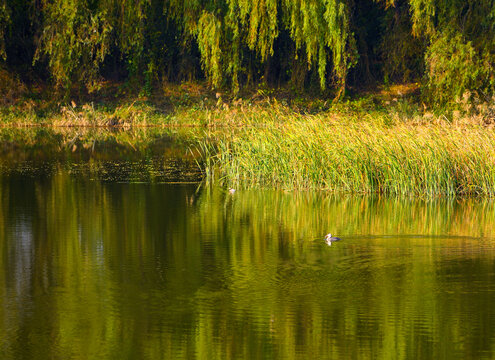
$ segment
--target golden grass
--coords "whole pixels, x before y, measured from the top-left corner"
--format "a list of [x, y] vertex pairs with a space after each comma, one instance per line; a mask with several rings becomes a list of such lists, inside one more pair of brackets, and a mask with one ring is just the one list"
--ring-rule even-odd
[[495, 195], [495, 133], [492, 129], [477, 125], [458, 126], [444, 123], [433, 124], [397, 123], [388, 126], [380, 119], [362, 121], [322, 115], [314, 116], [296, 116], [289, 120], [280, 115], [261, 127], [248, 127], [232, 136], [220, 138], [214, 148], [205, 145], [203, 153], [214, 159], [207, 162], [208, 174], [218, 173], [232, 186], [271, 186], [287, 188], [300, 188], [323, 189], [333, 191], [362, 193], [377, 192], [393, 194], [419, 194], [431, 196], [435, 195], [476, 194], [491, 196]]

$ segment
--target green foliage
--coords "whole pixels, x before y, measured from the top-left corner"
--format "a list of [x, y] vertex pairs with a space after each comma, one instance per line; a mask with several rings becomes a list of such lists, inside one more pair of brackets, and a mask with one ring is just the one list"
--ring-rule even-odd
[[454, 97], [461, 98], [465, 92], [471, 89], [478, 89], [482, 90], [493, 86], [495, 78], [494, 67], [495, 63], [486, 52], [482, 57], [477, 52], [471, 41], [465, 42], [460, 34], [453, 34], [443, 33], [433, 40], [426, 54], [428, 86], [431, 96], [433, 96], [442, 103], [446, 103]]
[[186, 36], [192, 36], [196, 39], [200, 53], [203, 69], [212, 86], [219, 87], [226, 81], [230, 81], [234, 90], [239, 91], [239, 76], [249, 77], [251, 69], [248, 63], [254, 53], [261, 63], [266, 63], [270, 57], [275, 55], [274, 44], [280, 33], [281, 29], [289, 33], [295, 49], [291, 54], [297, 59], [299, 50], [303, 50], [309, 66], [316, 65], [322, 90], [327, 86], [327, 64], [329, 60], [339, 89], [344, 89], [348, 69], [354, 64], [355, 56], [353, 39], [349, 30], [349, 9], [345, 1], [335, 0], [306, 1], [244, 0], [229, 0], [224, 2], [200, 4], [194, 1], [186, 2], [171, 1], [169, 5], [171, 13], [177, 18], [182, 18]]
[[236, 94], [245, 85], [259, 84], [280, 86], [288, 82], [294, 92], [300, 91], [303, 86], [324, 89], [330, 86], [339, 99], [348, 85], [359, 86], [382, 80], [386, 83], [417, 80], [422, 77], [431, 98], [446, 103], [467, 91], [492, 94], [495, 81], [495, 6], [490, 0], [365, 0], [358, 2], [350, 0], [46, 0], [37, 1], [0, 0], [0, 56], [19, 71], [31, 70], [43, 78], [50, 75], [56, 87], [67, 94], [76, 91], [97, 89], [99, 80], [107, 78], [123, 80], [149, 95], [160, 81], [205, 78], [212, 88], [229, 88]]
[[415, 34], [425, 36], [429, 43], [425, 58], [426, 62], [426, 77], [429, 96], [440, 102], [445, 103], [467, 92], [476, 91], [493, 93], [495, 83], [495, 76], [493, 70], [495, 66], [495, 7], [494, 1], [484, 0], [453, 1], [411, 0], [413, 30]]
[[291, 35], [297, 49], [304, 47], [309, 64], [317, 63], [321, 89], [326, 87], [327, 60], [329, 55], [333, 63], [333, 70], [338, 86], [342, 90], [345, 86], [345, 82], [348, 70], [355, 60], [354, 53], [354, 43], [349, 30], [349, 10], [345, 1], [335, 0], [324, 0], [316, 1], [299, 0], [295, 1], [285, 0], [284, 4], [287, 10], [287, 19]]
[[84, 0], [44, 0], [42, 4], [43, 26], [38, 50], [35, 57], [35, 62], [43, 55], [47, 56], [50, 71], [56, 85], [68, 91], [73, 83], [83, 83], [90, 92], [94, 87], [99, 74], [98, 70], [109, 50], [109, 37], [112, 27], [106, 17], [106, 10], [93, 6], [92, 1]]
[[242, 59], [242, 41], [248, 49], [257, 53], [260, 57], [262, 62], [266, 62], [268, 58], [274, 54], [273, 44], [279, 33], [278, 15], [280, 10], [277, 0], [228, 0], [228, 10], [225, 21], [229, 33], [228, 37], [231, 44], [231, 50], [226, 73], [231, 75], [232, 79], [232, 84], [235, 91], [239, 91], [239, 74], [243, 68]]
[[129, 72], [131, 76], [135, 76], [139, 74], [140, 70], [143, 70], [145, 61], [145, 33], [147, 29], [146, 22], [151, 0], [111, 0], [108, 7], [116, 9], [114, 13], [115, 18], [113, 20], [115, 31], [114, 36], [121, 55], [126, 58], [127, 66]]
[[425, 50], [424, 42], [421, 36], [413, 36], [412, 31], [412, 25], [410, 15], [410, 6], [406, 0], [396, 0], [392, 7], [389, 3], [385, 10], [385, 14], [382, 20], [382, 25], [384, 33], [383, 37], [380, 41], [380, 53], [383, 60], [383, 70], [385, 82], [389, 80], [403, 82], [412, 81], [420, 77], [423, 73], [424, 54]]
[[222, 78], [222, 68], [221, 63], [222, 57], [222, 53], [220, 45], [221, 41], [221, 22], [212, 14], [204, 11], [198, 21], [197, 34], [198, 44], [202, 57], [202, 64], [206, 74], [209, 78], [213, 86], [220, 86]]

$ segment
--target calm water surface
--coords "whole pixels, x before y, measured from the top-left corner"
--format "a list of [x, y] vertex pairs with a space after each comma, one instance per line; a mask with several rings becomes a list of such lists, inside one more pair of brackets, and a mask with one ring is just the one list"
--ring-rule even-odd
[[[261, 190], [238, 190], [232, 195], [225, 189], [198, 184], [200, 176], [186, 141], [171, 135], [157, 134], [122, 139], [122, 133], [92, 140], [91, 135], [55, 134], [40, 132], [35, 135], [11, 134], [3, 136], [0, 164], [0, 359], [495, 359], [495, 202], [481, 199], [430, 200], [331, 195], [315, 192], [292, 192]], [[322, 239], [328, 231], [344, 239], [328, 247]]]

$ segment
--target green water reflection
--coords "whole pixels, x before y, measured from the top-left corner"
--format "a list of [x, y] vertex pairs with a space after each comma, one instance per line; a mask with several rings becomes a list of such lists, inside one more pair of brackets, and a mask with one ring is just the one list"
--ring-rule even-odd
[[[95, 165], [80, 161], [77, 169], [59, 162], [29, 170], [4, 172], [0, 176], [0, 359], [343, 359], [460, 359], [495, 358], [495, 203], [491, 200], [470, 199], [444, 200], [391, 199], [375, 197], [336, 197], [321, 193], [299, 193], [276, 191], [236, 191], [233, 195], [222, 189], [196, 184], [130, 183], [98, 178], [93, 169], [108, 166], [97, 160]], [[322, 239], [329, 230], [344, 239], [329, 248]], [[138, 162], [125, 163], [128, 171]]]

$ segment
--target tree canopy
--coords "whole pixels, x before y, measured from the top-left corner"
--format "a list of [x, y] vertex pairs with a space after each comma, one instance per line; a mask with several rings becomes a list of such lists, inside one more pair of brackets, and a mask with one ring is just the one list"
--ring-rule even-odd
[[264, 82], [275, 85], [290, 84], [297, 88], [306, 87], [331, 88], [338, 98], [347, 87], [379, 82], [421, 80], [428, 95], [444, 103], [468, 92], [477, 92], [486, 96], [493, 93], [495, 82], [495, 3], [489, 0], [194, 0], [0, 0], [0, 60], [6, 68], [26, 78], [47, 80], [59, 91], [67, 93], [76, 90], [94, 91], [102, 78], [133, 82], [149, 91], [157, 81], [180, 81], [186, 79], [206, 79], [213, 88], [229, 88], [236, 93], [244, 86]]

